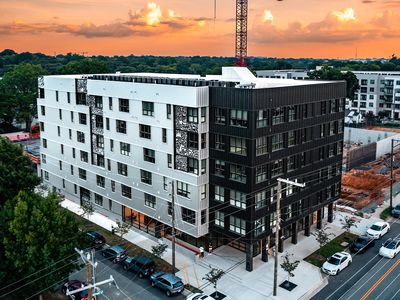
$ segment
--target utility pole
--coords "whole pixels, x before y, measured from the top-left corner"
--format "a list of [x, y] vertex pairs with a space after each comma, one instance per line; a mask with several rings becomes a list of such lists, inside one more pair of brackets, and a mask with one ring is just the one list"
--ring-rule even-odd
[[292, 185], [297, 186], [303, 188], [305, 187], [305, 183], [299, 183], [281, 178], [277, 178], [277, 193], [276, 214], [275, 235], [275, 247], [274, 245], [275, 251], [274, 273], [274, 279], [273, 296], [277, 296], [277, 292], [278, 282], [277, 284], [278, 276], [278, 266], [279, 262], [278, 251], [278, 245], [280, 241], [279, 233], [280, 227], [280, 214], [281, 212], [280, 205], [282, 190], [282, 182], [288, 185]]
[[390, 210], [394, 209], [393, 208], [393, 174], [393, 169], [394, 151], [394, 139], [392, 139], [391, 142], [391, 149], [390, 166], [391, 170], [390, 185]]
[[175, 197], [174, 180], [172, 180], [172, 190], [171, 194], [172, 206], [172, 264], [173, 270], [172, 272], [175, 276]]

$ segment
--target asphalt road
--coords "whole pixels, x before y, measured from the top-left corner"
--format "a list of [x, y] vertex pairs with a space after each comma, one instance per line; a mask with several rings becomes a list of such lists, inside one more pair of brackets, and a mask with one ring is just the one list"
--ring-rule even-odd
[[[114, 264], [101, 256], [100, 252], [96, 252], [96, 260], [98, 264], [96, 268], [96, 283], [110, 278], [110, 274], [113, 276], [119, 288], [112, 284], [108, 284], [102, 285], [103, 295], [99, 295], [97, 299], [102, 300], [109, 299], [107, 300], [143, 299], [150, 300], [169, 299], [180, 300], [187, 299], [182, 295], [176, 295], [169, 298], [160, 290], [151, 286], [149, 278], [139, 279], [136, 273], [124, 270], [120, 264]], [[85, 268], [82, 269], [69, 278], [72, 279], [78, 279], [84, 281], [86, 277]]]
[[390, 232], [382, 237], [380, 240], [376, 240], [375, 246], [369, 249], [364, 253], [353, 256], [353, 263], [336, 276], [329, 276], [329, 284], [311, 299], [318, 300], [351, 300], [355, 299], [368, 300], [376, 299], [389, 300], [400, 300], [400, 291], [399, 287], [400, 277], [400, 255], [392, 259], [382, 258], [378, 253], [383, 242], [389, 238], [400, 237], [400, 226], [399, 222], [392, 224]]

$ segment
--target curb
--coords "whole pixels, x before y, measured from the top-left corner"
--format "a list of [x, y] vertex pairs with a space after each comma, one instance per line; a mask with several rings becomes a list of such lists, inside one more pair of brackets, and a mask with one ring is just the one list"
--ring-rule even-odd
[[328, 285], [328, 280], [329, 276], [326, 276], [322, 275], [322, 280], [320, 284], [316, 287], [312, 289], [311, 289], [304, 294], [299, 298], [297, 299], [302, 300], [308, 300], [310, 299], [323, 289], [324, 287]]

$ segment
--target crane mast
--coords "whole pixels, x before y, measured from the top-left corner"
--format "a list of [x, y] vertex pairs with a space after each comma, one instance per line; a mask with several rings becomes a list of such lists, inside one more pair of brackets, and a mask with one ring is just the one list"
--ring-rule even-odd
[[248, 0], [236, 0], [236, 28], [235, 53], [236, 65], [244, 68], [247, 64], [247, 30], [248, 8]]

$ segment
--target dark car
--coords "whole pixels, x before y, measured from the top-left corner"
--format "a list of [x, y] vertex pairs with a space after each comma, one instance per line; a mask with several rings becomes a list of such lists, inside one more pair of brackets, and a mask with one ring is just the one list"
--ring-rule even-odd
[[103, 257], [110, 259], [113, 263], [118, 263], [126, 259], [126, 251], [120, 246], [116, 245], [116, 246], [109, 247], [107, 248], [102, 250], [102, 253]]
[[90, 242], [91, 246], [97, 249], [102, 248], [103, 246], [106, 242], [105, 238], [99, 233], [95, 231], [90, 231], [86, 232], [87, 237]]
[[396, 205], [393, 209], [391, 213], [393, 217], [398, 218], [400, 218], [400, 204]]
[[353, 253], [362, 253], [364, 252], [375, 245], [375, 239], [371, 237], [367, 236], [359, 236], [350, 246], [350, 251]]
[[[67, 291], [71, 292], [72, 291], [79, 289], [85, 286], [86, 285], [85, 283], [80, 281], [81, 280], [70, 280], [63, 284], [62, 289], [61, 287], [62, 293], [66, 295]], [[88, 291], [86, 290], [84, 291], [78, 292], [74, 294], [68, 295], [69, 299], [78, 300], [86, 300], [88, 296]]]
[[156, 272], [150, 276], [151, 285], [154, 287], [157, 287], [164, 291], [165, 293], [168, 297], [174, 294], [177, 294], [182, 292], [184, 288], [184, 284], [180, 278], [170, 273], [160, 272]]
[[130, 257], [129, 256], [124, 260], [123, 265], [123, 269], [128, 270], [138, 273], [139, 278], [142, 278], [146, 276], [150, 276], [154, 272], [155, 268], [155, 264], [153, 260], [149, 258], [144, 256], [140, 256]]

